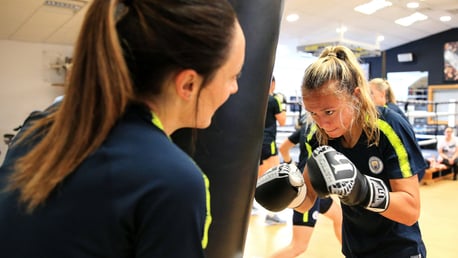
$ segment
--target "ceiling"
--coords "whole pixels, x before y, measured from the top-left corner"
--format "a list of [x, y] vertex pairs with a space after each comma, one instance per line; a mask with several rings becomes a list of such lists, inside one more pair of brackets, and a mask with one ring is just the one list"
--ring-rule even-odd
[[[316, 43], [341, 41], [358, 44], [364, 47], [373, 47], [383, 51], [416, 40], [453, 28], [458, 28], [458, 0], [388, 0], [393, 4], [370, 15], [366, 15], [353, 10], [357, 6], [368, 2], [371, 0], [285, 0], [284, 13], [280, 33], [279, 46], [295, 51], [294, 46], [312, 45]], [[410, 15], [416, 12], [420, 12], [428, 16], [426, 20], [415, 23], [407, 28], [393, 22], [400, 18]], [[295, 12], [301, 17], [295, 22], [291, 23], [286, 21], [286, 16]], [[405, 4], [416, 1], [421, 5], [415, 10], [407, 8]], [[444, 15], [452, 16], [448, 23], [440, 22], [439, 17]], [[348, 29], [342, 35], [335, 30], [343, 26]], [[377, 36], [383, 36], [384, 40], [377, 44]]]
[[[458, 28], [458, 0], [417, 0], [421, 6], [415, 10], [430, 16], [427, 20], [416, 23], [408, 27], [404, 27], [395, 23], [394, 20], [411, 14], [416, 11], [407, 8], [406, 3], [415, 0], [390, 0], [393, 5], [368, 16], [354, 11], [354, 7], [370, 0], [285, 0], [284, 12], [280, 30], [279, 47], [296, 53], [297, 46], [328, 42], [343, 41], [368, 46], [375, 46], [381, 50], [385, 50], [434, 34], [453, 28]], [[77, 12], [68, 9], [49, 6], [44, 5], [45, 0], [0, 0], [0, 40], [12, 40], [43, 43], [72, 45], [76, 39], [87, 5]], [[291, 23], [286, 21], [286, 16], [292, 13], [297, 13], [300, 17], [298, 21]], [[93, 0], [61, 0], [60, 1], [80, 5]], [[439, 21], [440, 15], [449, 15], [453, 18], [447, 23]], [[335, 29], [344, 25], [348, 30], [342, 34], [337, 33]], [[376, 37], [382, 35], [386, 38], [377, 45]]]

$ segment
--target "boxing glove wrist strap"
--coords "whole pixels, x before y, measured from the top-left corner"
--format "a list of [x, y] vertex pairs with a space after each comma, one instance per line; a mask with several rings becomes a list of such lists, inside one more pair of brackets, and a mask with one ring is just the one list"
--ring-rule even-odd
[[367, 201], [365, 207], [367, 209], [374, 212], [379, 212], [377, 213], [384, 212], [388, 208], [390, 199], [389, 196], [389, 191], [385, 183], [381, 179], [372, 177], [365, 175], [368, 184], [369, 190], [368, 195], [366, 199]]

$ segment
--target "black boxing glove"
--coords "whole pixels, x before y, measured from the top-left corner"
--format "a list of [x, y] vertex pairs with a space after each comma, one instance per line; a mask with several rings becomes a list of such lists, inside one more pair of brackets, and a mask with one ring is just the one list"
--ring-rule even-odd
[[283, 163], [267, 170], [258, 180], [255, 192], [255, 199], [259, 204], [268, 210], [276, 212], [283, 210], [286, 208], [296, 208], [303, 202], [306, 196], [306, 186], [304, 182], [302, 174], [296, 166], [292, 164]]
[[314, 189], [321, 198], [333, 194], [339, 195], [341, 202], [349, 206], [361, 205], [367, 209], [376, 212], [382, 212], [386, 210], [389, 204], [389, 191], [385, 183], [380, 179], [361, 174], [351, 161], [345, 156], [331, 147], [325, 145], [319, 147], [313, 151], [312, 155], [307, 162], [307, 165], [310, 181]]

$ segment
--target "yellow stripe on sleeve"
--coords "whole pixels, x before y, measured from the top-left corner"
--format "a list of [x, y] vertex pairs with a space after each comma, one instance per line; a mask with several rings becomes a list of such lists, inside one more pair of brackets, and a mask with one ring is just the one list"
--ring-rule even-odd
[[205, 183], [206, 195], [206, 217], [205, 221], [204, 232], [203, 237], [201, 242], [203, 250], [204, 249], [207, 247], [208, 243], [208, 234], [210, 226], [212, 221], [210, 196], [210, 183], [206, 175], [202, 173], [203, 178]]
[[309, 132], [306, 137], [306, 141], [305, 145], [307, 150], [308, 156], [308, 158], [310, 158], [312, 154], [312, 148], [309, 142], [312, 138], [317, 129], [317, 128], [316, 124], [312, 124]]
[[385, 121], [384, 120], [378, 119], [378, 125], [380, 129], [385, 135], [388, 139], [390, 143], [393, 147], [396, 153], [403, 178], [406, 178], [412, 176], [412, 173], [410, 165], [408, 158], [408, 154], [400, 138], [399, 137], [390, 125]]

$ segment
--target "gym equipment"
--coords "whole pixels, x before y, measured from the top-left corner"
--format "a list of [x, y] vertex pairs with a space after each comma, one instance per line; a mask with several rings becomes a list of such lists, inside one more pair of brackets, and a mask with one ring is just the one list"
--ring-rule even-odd
[[222, 258], [243, 257], [243, 253], [257, 178], [257, 173], [263, 137], [263, 132], [268, 92], [272, 75], [283, 7], [283, 1], [269, 0], [229, 0], [237, 13], [246, 38], [246, 56], [241, 78], [239, 80], [239, 92], [233, 96], [218, 110], [213, 118], [211, 126], [207, 129], [194, 131], [190, 129], [184, 129], [178, 131], [171, 137], [179, 146], [192, 155], [209, 179], [210, 183], [212, 222], [209, 232], [209, 238], [206, 254], [208, 258]]

